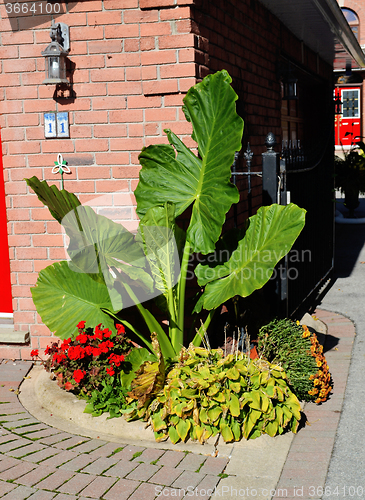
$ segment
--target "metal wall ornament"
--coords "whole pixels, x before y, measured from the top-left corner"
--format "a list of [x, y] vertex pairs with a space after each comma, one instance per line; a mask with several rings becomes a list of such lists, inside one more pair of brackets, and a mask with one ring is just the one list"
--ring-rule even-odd
[[57, 23], [56, 25], [53, 19], [50, 32], [51, 42], [42, 53], [46, 60], [45, 69], [46, 73], [46, 77], [43, 83], [47, 85], [52, 84], [56, 85], [59, 84], [70, 84], [70, 83], [66, 76], [66, 59], [70, 50], [69, 31], [69, 27], [63, 23]]
[[61, 177], [61, 190], [65, 189], [64, 188], [64, 183], [63, 174], [65, 173], [70, 174], [71, 172], [68, 166], [67, 165], [67, 161], [63, 159], [62, 154], [59, 153], [57, 159], [58, 160], [54, 162], [55, 166], [52, 169], [52, 174], [55, 174], [60, 173]]

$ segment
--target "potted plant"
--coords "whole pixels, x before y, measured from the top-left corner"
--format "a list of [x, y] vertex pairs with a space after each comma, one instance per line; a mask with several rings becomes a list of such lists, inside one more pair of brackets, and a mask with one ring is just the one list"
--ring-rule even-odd
[[335, 156], [335, 187], [345, 194], [345, 200], [344, 204], [349, 211], [349, 217], [352, 218], [356, 216], [354, 212], [359, 205], [359, 193], [365, 193], [365, 143], [361, 141], [352, 144], [350, 150], [346, 152], [343, 147], [343, 157]]

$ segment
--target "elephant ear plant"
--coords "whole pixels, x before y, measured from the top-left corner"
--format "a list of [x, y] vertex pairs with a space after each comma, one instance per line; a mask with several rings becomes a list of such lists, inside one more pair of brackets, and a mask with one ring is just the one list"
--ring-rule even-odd
[[[126, 319], [125, 309], [134, 305], [141, 315], [151, 335], [155, 333], [164, 360], [175, 359], [184, 344], [185, 294], [189, 264], [192, 254], [206, 255], [209, 265], [199, 264], [194, 270], [202, 292], [198, 298], [193, 312], [202, 315], [202, 326], [191, 342], [197, 347], [201, 342], [201, 332], [208, 328], [215, 310], [230, 298], [239, 295], [245, 297], [261, 287], [269, 280], [278, 261], [289, 251], [304, 225], [305, 211], [295, 205], [262, 207], [248, 222], [227, 262], [218, 263], [215, 257], [216, 244], [221, 236], [223, 223], [232, 204], [239, 202], [239, 191], [230, 181], [234, 153], [242, 148], [243, 120], [236, 114], [235, 103], [237, 96], [232, 88], [230, 75], [224, 70], [207, 77], [189, 90], [184, 100], [183, 112], [193, 128], [192, 138], [197, 144], [197, 155], [192, 151], [170, 130], [165, 130], [170, 144], [153, 145], [143, 149], [139, 157], [142, 166], [139, 183], [135, 192], [140, 223], [136, 236], [122, 226], [96, 213], [90, 207], [82, 206], [74, 195], [33, 177], [26, 182], [50, 209], [51, 213], [63, 226], [69, 238], [68, 254], [71, 260], [50, 265], [40, 273], [36, 286], [32, 290], [33, 299], [43, 322], [60, 338], [68, 337], [80, 319], [92, 326], [101, 323], [110, 328], [115, 320], [122, 323], [141, 339], [149, 349], [153, 350], [151, 338]], [[149, 299], [154, 297], [168, 320], [168, 332], [151, 312]], [[177, 226], [176, 219], [185, 212], [190, 218], [185, 232]]]

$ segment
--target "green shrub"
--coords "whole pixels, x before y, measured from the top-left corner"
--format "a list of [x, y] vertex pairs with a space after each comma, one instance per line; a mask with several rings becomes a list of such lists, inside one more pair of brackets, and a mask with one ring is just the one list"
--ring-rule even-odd
[[276, 319], [260, 329], [258, 337], [259, 338], [258, 349], [260, 354], [271, 363], [279, 364], [286, 372], [291, 389], [301, 401], [311, 401], [315, 400], [316, 403], [322, 402], [326, 400], [331, 389], [331, 378], [326, 360], [323, 354], [323, 348], [319, 343], [316, 334], [310, 332], [307, 326], [296, 323], [289, 319]]
[[[289, 388], [284, 370], [279, 367], [258, 359], [249, 361], [243, 354], [231, 354], [225, 357], [221, 349], [211, 350], [190, 346], [187, 350], [183, 349], [180, 354], [180, 361], [174, 365], [167, 375], [164, 386], [156, 395], [138, 406], [128, 417], [137, 418], [150, 419], [157, 441], [169, 438], [174, 444], [180, 440], [185, 441], [188, 437], [201, 443], [220, 432], [225, 442], [237, 441], [243, 438], [255, 438], [264, 433], [274, 436], [288, 430], [296, 431], [301, 417], [299, 401]], [[133, 390], [129, 395], [133, 398]]]

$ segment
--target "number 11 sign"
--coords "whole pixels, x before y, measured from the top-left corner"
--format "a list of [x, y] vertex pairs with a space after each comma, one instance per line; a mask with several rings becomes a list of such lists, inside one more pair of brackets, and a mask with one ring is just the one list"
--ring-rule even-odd
[[69, 138], [69, 129], [68, 112], [60, 112], [58, 113], [44, 113], [44, 120], [45, 138]]
[[52, 138], [57, 137], [56, 124], [56, 118], [55, 113], [45, 113], [44, 116], [45, 138]]
[[68, 113], [66, 112], [61, 112], [57, 113], [57, 137], [68, 138], [69, 136], [69, 128]]

